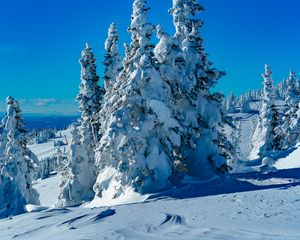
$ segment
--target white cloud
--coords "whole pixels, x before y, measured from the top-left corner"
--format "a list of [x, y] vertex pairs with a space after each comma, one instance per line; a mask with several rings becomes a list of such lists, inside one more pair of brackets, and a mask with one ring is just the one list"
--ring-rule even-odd
[[48, 107], [50, 105], [55, 104], [59, 104], [60, 102], [59, 100], [52, 98], [48, 99], [37, 99], [37, 101], [36, 106], [41, 107]]

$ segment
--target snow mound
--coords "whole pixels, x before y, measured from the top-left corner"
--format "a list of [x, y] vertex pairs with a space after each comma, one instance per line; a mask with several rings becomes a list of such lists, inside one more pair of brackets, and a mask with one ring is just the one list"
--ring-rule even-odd
[[275, 164], [274, 166], [278, 169], [287, 169], [300, 168], [300, 144], [297, 144], [295, 150], [293, 151], [288, 155], [284, 157], [278, 159]]
[[145, 194], [145, 195], [140, 194], [133, 190], [131, 186], [122, 187], [122, 193], [119, 197], [115, 198], [116, 190], [114, 189], [121, 187], [120, 181], [118, 181], [120, 173], [114, 168], [108, 167], [98, 175], [97, 183], [101, 183], [101, 185], [104, 189], [101, 193], [101, 198], [96, 196], [90, 203], [84, 204], [84, 208], [91, 208], [107, 206], [113, 206], [134, 203], [143, 202], [147, 199], [149, 195]]
[[25, 206], [26, 213], [27, 212], [29, 213], [34, 212], [40, 212], [48, 209], [48, 207], [33, 205], [29, 204]]

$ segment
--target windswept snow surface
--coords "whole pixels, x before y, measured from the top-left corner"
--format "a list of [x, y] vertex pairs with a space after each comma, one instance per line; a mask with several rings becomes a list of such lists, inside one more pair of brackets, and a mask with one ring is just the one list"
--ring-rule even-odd
[[294, 150], [295, 151], [291, 151], [291, 153], [287, 153], [287, 156], [280, 158], [277, 160], [274, 166], [278, 169], [287, 169], [300, 168], [300, 144], [298, 144]]
[[39, 195], [40, 203], [42, 206], [51, 207], [52, 207], [57, 203], [58, 199], [59, 191], [59, 183], [60, 177], [58, 174], [54, 174], [48, 178], [42, 180], [38, 180], [34, 185], [33, 187], [38, 191]]
[[[222, 185], [217, 179], [213, 179], [209, 182], [198, 182], [192, 179], [188, 179], [180, 186], [152, 196], [146, 201], [141, 203], [89, 209], [79, 208], [48, 209], [16, 216], [11, 219], [0, 219], [0, 239], [39, 240], [43, 239], [60, 240], [70, 239], [74, 240], [125, 239], [227, 239], [246, 240], [250, 239], [275, 240], [300, 240], [300, 186], [299, 182], [300, 176], [300, 169], [294, 170], [279, 170], [278, 172], [265, 174], [253, 173], [235, 175], [234, 177], [242, 181], [238, 181], [227, 179]], [[260, 184], [249, 184], [255, 181]], [[291, 181], [286, 181], [287, 176]]]

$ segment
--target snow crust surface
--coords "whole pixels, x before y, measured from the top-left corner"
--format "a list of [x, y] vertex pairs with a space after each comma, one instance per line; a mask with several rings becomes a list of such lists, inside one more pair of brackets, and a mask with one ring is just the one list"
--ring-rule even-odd
[[[159, 194], [142, 203], [130, 204], [115, 206], [110, 208], [106, 207], [89, 209], [83, 208], [42, 209], [8, 219], [0, 219], [0, 240], [12, 239], [33, 240], [47, 239], [58, 240], [70, 239], [74, 240], [85, 239], [169, 239], [254, 239], [275, 240], [279, 239], [298, 240], [300, 236], [300, 199], [299, 195], [300, 187], [296, 180], [299, 180], [300, 174], [295, 170], [282, 170], [277, 174], [267, 174], [263, 176], [254, 174], [235, 175], [245, 182], [231, 182], [231, 188], [225, 188], [223, 183], [219, 185], [217, 181], [207, 182], [204, 186], [195, 180], [186, 181], [183, 185], [176, 188]], [[280, 180], [286, 174], [292, 177], [289, 182]], [[266, 184], [262, 186], [246, 183], [255, 181]], [[278, 185], [273, 185], [275, 178]]]

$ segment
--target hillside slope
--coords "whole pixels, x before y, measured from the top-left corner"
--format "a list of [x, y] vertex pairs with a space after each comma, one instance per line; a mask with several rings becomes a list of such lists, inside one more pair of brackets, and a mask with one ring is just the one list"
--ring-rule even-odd
[[[224, 184], [220, 185], [213, 181], [204, 185], [191, 180], [187, 181], [181, 186], [176, 189], [170, 190], [153, 197], [143, 203], [116, 206], [111, 208], [98, 208], [90, 209], [80, 208], [58, 209], [49, 209], [38, 212], [25, 214], [8, 219], [0, 220], [0, 240], [6, 240], [10, 239], [31, 240], [49, 239], [56, 240], [70, 239], [74, 240], [85, 239], [227, 239], [254, 239], [275, 240], [279, 239], [298, 240], [300, 236], [300, 199], [299, 195], [300, 187], [300, 169], [295, 170], [283, 170], [277, 173], [266, 174], [262, 177], [256, 174], [236, 175], [242, 180], [229, 185]], [[289, 182], [284, 176], [289, 175]], [[241, 181], [253, 182], [253, 184], [246, 183]]]

